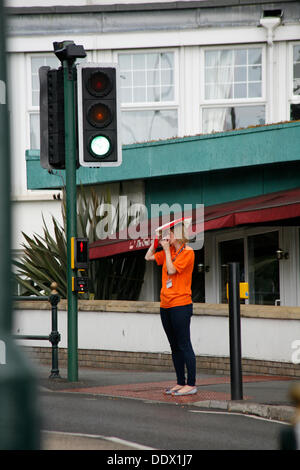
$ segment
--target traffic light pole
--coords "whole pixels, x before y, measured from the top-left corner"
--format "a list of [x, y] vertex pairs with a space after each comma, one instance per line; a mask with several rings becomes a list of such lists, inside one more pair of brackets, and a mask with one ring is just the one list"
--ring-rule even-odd
[[68, 377], [69, 381], [78, 381], [78, 310], [77, 293], [72, 291], [72, 278], [74, 273], [71, 267], [71, 238], [77, 236], [77, 204], [76, 181], [76, 161], [77, 155], [76, 151], [75, 102], [75, 93], [74, 78], [76, 71], [74, 64], [74, 60], [67, 59], [63, 61], [64, 77], [64, 96], [65, 118], [65, 157], [66, 179], [66, 212], [67, 234], [67, 289], [68, 311]]
[[77, 203], [76, 180], [77, 157], [76, 134], [76, 116], [75, 97], [76, 69], [75, 64], [76, 58], [84, 58], [86, 55], [83, 46], [76, 45], [73, 41], [53, 42], [55, 54], [61, 62], [63, 69], [64, 97], [64, 119], [65, 141], [65, 159], [66, 181], [66, 218], [67, 258], [67, 291], [68, 313], [68, 381], [78, 381], [78, 307], [77, 294], [72, 288], [72, 279], [76, 274], [71, 265], [72, 257], [72, 238], [77, 236]]

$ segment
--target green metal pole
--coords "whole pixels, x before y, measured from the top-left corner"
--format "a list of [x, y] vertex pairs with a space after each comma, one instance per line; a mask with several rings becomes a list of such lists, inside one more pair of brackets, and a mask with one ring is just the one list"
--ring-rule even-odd
[[35, 450], [40, 448], [40, 426], [39, 415], [36, 407], [37, 399], [37, 386], [31, 366], [26, 360], [20, 349], [15, 343], [11, 334], [12, 325], [11, 254], [11, 214], [10, 191], [10, 167], [9, 122], [7, 99], [6, 61], [5, 36], [5, 22], [3, 0], [0, 0], [0, 160], [1, 164], [0, 179], [0, 247], [0, 344], [0, 450]]
[[1, 23], [0, 28], [1, 37], [0, 39], [1, 43], [0, 84], [0, 140], [1, 151], [0, 192], [1, 190], [0, 205], [1, 214], [0, 223], [0, 238], [2, 248], [0, 252], [1, 257], [0, 268], [0, 276], [1, 286], [5, 285], [6, 288], [1, 287], [0, 292], [0, 298], [1, 306], [5, 307], [0, 309], [0, 329], [10, 331], [12, 322], [11, 313], [11, 290], [7, 283], [11, 260], [10, 255], [11, 226], [10, 203], [10, 152], [8, 135], [9, 131], [7, 105], [6, 63], [5, 48], [4, 26], [3, 15], [3, 5], [1, 0], [1, 6], [0, 19]]
[[77, 228], [76, 179], [76, 138], [75, 115], [75, 81], [74, 79], [76, 71], [73, 61], [63, 60], [64, 76], [64, 95], [65, 117], [65, 156], [66, 178], [66, 211], [67, 233], [67, 288], [68, 310], [68, 381], [78, 381], [78, 305], [76, 292], [72, 292], [72, 277], [76, 274], [71, 268], [71, 237], [76, 237], [77, 233]]

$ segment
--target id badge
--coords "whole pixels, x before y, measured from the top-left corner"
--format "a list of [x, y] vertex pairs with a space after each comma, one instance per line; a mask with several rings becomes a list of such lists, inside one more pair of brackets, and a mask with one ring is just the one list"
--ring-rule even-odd
[[168, 279], [166, 283], [166, 287], [169, 288], [173, 287], [172, 286], [172, 280], [170, 279]]

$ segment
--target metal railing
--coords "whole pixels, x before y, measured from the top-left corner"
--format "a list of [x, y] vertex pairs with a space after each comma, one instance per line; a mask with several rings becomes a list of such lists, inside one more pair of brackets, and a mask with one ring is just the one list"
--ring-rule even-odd
[[61, 339], [60, 333], [58, 332], [57, 311], [57, 306], [60, 301], [60, 297], [56, 289], [58, 284], [54, 282], [51, 285], [51, 292], [50, 296], [17, 296], [13, 297], [14, 301], [30, 300], [31, 301], [49, 301], [51, 305], [51, 333], [48, 335], [13, 335], [13, 339], [24, 340], [46, 340], [50, 342], [52, 346], [52, 367], [51, 372], [49, 378], [60, 378], [58, 366], [58, 344]]

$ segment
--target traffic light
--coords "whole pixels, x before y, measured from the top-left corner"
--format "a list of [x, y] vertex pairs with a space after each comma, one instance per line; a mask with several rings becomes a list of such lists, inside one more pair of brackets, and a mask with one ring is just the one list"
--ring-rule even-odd
[[89, 281], [88, 277], [83, 273], [88, 269], [89, 263], [89, 253], [88, 238], [83, 238], [71, 237], [71, 269], [80, 271], [80, 275], [72, 276], [72, 292], [83, 293], [88, 292], [89, 286], [88, 287]]
[[82, 294], [88, 292], [89, 290], [89, 281], [88, 277], [78, 276], [74, 277], [72, 277], [72, 291], [75, 292]]
[[39, 68], [40, 94], [40, 162], [42, 167], [48, 169], [65, 169], [65, 135], [64, 112], [64, 88], [63, 69], [51, 69], [47, 66], [43, 66]]
[[121, 138], [119, 130], [120, 126], [119, 95], [119, 73], [117, 64], [108, 64], [80, 63], [77, 69], [78, 111], [78, 133], [79, 161], [80, 165], [90, 167], [119, 166], [122, 161]]
[[88, 238], [82, 238], [72, 237], [71, 240], [71, 268], [74, 269], [82, 269], [80, 270], [88, 269], [89, 259], [89, 253]]

